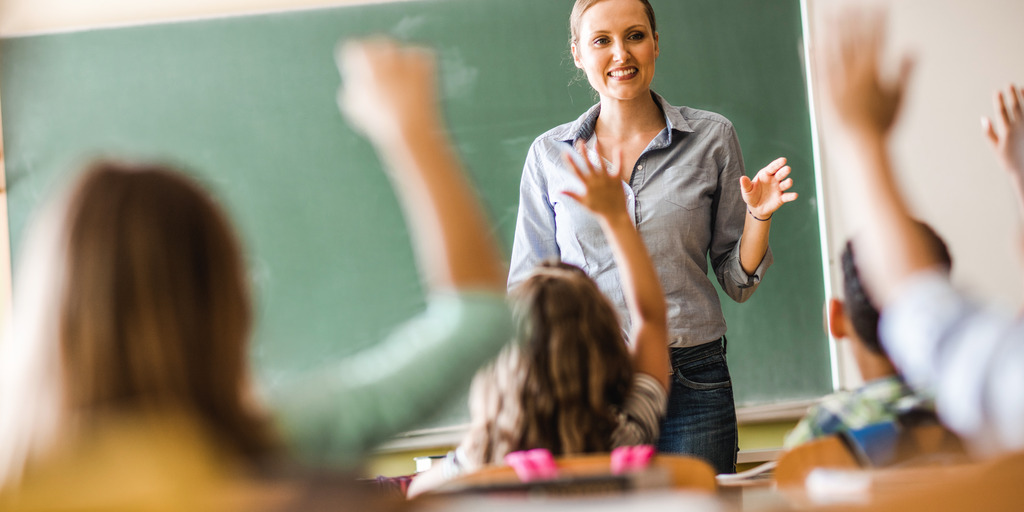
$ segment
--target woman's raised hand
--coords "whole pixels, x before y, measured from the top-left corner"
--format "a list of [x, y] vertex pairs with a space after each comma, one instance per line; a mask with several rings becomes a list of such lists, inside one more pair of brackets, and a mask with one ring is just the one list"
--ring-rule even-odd
[[594, 214], [605, 219], [621, 214], [626, 215], [625, 196], [621, 174], [621, 150], [616, 154], [610, 168], [606, 168], [600, 160], [600, 146], [595, 142], [594, 152], [598, 162], [592, 161], [582, 141], [577, 141], [576, 151], [583, 163], [582, 168], [572, 154], [567, 152], [563, 157], [567, 164], [574, 172], [584, 187], [583, 192], [564, 191], [563, 194], [578, 202]]
[[767, 220], [779, 208], [785, 203], [795, 200], [799, 195], [794, 192], [785, 192], [793, 186], [793, 180], [789, 176], [791, 169], [786, 163], [786, 158], [780, 157], [769, 164], [758, 172], [752, 180], [745, 176], [740, 177], [741, 194], [743, 199], [752, 215], [759, 220]]

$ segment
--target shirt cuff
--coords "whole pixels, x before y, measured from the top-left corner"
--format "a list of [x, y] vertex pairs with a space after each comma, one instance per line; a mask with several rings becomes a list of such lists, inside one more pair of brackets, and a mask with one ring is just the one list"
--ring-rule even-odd
[[740, 241], [737, 241], [736, 245], [722, 269], [723, 277], [722, 281], [727, 281], [733, 283], [738, 289], [745, 289], [755, 287], [760, 283], [767, 269], [773, 262], [773, 254], [770, 246], [767, 247], [765, 254], [760, 262], [752, 274], [747, 274], [742, 267], [740, 256]]

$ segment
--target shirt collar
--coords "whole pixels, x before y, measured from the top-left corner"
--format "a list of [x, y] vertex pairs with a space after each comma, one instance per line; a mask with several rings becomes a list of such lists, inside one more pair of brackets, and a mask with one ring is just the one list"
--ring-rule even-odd
[[[600, 102], [589, 109], [575, 121], [558, 132], [554, 134], [556, 139], [570, 144], [578, 139], [589, 140], [593, 135], [596, 122], [600, 112]], [[651, 91], [652, 96], [663, 112], [670, 137], [674, 131], [693, 133], [693, 129], [682, 114], [679, 108], [671, 105], [665, 99], [655, 92]]]

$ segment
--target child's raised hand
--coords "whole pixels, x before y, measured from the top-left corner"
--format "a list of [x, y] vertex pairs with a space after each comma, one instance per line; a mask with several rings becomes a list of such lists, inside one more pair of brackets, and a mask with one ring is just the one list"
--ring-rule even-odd
[[385, 144], [404, 130], [436, 125], [440, 118], [437, 102], [435, 56], [429, 49], [402, 46], [387, 38], [371, 39], [345, 42], [336, 52], [336, 60], [342, 79], [342, 85], [337, 98], [339, 108], [357, 130], [362, 132], [375, 143]]
[[822, 41], [818, 42], [821, 50], [816, 61], [826, 85], [826, 95], [836, 113], [841, 124], [858, 133], [877, 137], [886, 136], [894, 124], [906, 89], [912, 67], [912, 60], [905, 57], [901, 64], [899, 75], [894, 78], [883, 77], [881, 70], [882, 53], [885, 41], [883, 17], [879, 11], [868, 11], [848, 10], [841, 19], [833, 19], [828, 29], [822, 32]]
[[990, 142], [1000, 162], [1007, 171], [1015, 174], [1018, 179], [1024, 178], [1024, 107], [1022, 107], [1021, 92], [1017, 86], [1011, 84], [1007, 92], [997, 91], [994, 96], [995, 122], [987, 118], [982, 119], [983, 130]]
[[584, 192], [563, 191], [563, 194], [578, 202], [594, 214], [604, 219], [609, 219], [617, 215], [623, 215], [627, 214], [623, 184], [621, 176], [621, 150], [616, 154], [611, 167], [607, 170], [600, 160], [600, 147], [595, 141], [595, 153], [599, 162], [592, 162], [582, 141], [578, 141], [576, 149], [584, 164], [582, 169], [571, 153], [566, 153], [563, 157], [567, 164], [574, 172], [584, 186]]

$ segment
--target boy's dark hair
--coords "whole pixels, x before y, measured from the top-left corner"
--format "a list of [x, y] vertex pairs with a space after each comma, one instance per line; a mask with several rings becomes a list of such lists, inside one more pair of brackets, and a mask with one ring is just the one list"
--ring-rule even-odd
[[[841, 255], [841, 263], [843, 274], [843, 286], [845, 309], [857, 335], [862, 341], [865, 347], [875, 354], [886, 355], [885, 351], [881, 345], [878, 334], [879, 312], [863, 285], [857, 268], [853, 240], [848, 240]], [[948, 268], [952, 263], [951, 256], [945, 243], [931, 227], [921, 222], [917, 222], [917, 227], [927, 237], [932, 253]]]

